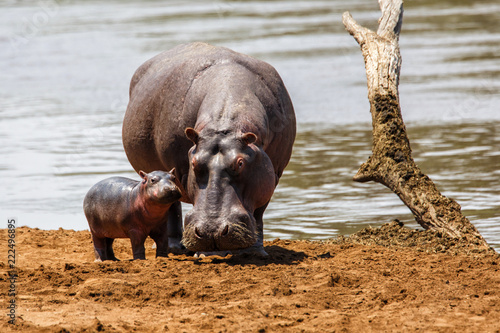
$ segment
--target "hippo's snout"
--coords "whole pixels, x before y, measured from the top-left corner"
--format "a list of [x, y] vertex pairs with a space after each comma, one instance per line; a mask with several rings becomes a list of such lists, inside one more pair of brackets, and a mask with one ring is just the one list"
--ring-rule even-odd
[[233, 250], [248, 248], [256, 243], [257, 237], [255, 230], [255, 224], [248, 214], [242, 214], [223, 221], [203, 219], [196, 219], [192, 214], [186, 216], [185, 228], [182, 241], [186, 248], [192, 251], [201, 251], [206, 252], [210, 251]]
[[205, 232], [201, 229], [197, 227], [194, 227], [194, 235], [197, 239], [201, 240], [213, 238], [215, 239], [224, 237], [228, 235], [229, 233], [229, 225], [226, 224], [224, 227], [220, 228], [217, 232], [213, 234]]

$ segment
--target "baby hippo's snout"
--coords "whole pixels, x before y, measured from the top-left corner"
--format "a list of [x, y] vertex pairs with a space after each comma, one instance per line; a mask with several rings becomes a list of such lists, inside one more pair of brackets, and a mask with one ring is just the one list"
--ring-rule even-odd
[[159, 197], [160, 201], [167, 203], [171, 203], [170, 202], [179, 200], [181, 197], [181, 190], [174, 184], [170, 184], [163, 186], [163, 187], [159, 193]]
[[181, 191], [175, 182], [176, 179], [173, 173], [169, 173], [161, 171], [154, 171], [149, 174], [148, 179], [145, 179], [146, 184], [146, 189], [150, 197], [161, 203], [165, 203], [166, 204], [174, 202], [182, 197]]

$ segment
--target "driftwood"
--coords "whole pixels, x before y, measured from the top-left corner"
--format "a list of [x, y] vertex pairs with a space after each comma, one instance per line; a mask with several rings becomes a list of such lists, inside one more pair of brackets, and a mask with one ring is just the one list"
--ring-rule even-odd
[[370, 109], [372, 117], [373, 133], [372, 156], [362, 165], [353, 179], [359, 182], [375, 181], [384, 185], [394, 192], [412, 212], [417, 222], [426, 229], [437, 229], [454, 238], [465, 238], [480, 246], [488, 246], [485, 240], [467, 218], [462, 214], [460, 205], [455, 201], [442, 195], [429, 177], [423, 174], [412, 158], [410, 144], [401, 114], [398, 91], [401, 63], [401, 57], [399, 49], [399, 35], [401, 30], [403, 13], [403, 0], [379, 0], [382, 16], [379, 21], [379, 27], [376, 33], [359, 25], [347, 11], [343, 15], [343, 22], [347, 30], [359, 44], [365, 61]]

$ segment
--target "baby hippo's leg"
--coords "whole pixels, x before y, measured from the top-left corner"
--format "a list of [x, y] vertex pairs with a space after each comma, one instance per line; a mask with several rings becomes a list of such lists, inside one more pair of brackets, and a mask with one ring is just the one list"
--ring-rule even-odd
[[92, 235], [93, 244], [94, 244], [95, 261], [114, 260], [118, 260], [115, 256], [112, 248], [112, 244], [114, 240], [114, 239], [102, 237], [104, 238], [102, 238]]
[[111, 260], [115, 261], [119, 261], [120, 260], [116, 258], [112, 247], [114, 240], [113, 238], [106, 238], [106, 254], [108, 259]]
[[105, 238], [98, 238], [93, 235], [92, 234], [92, 238], [94, 246], [95, 260], [96, 262], [105, 260], [106, 244]]
[[151, 231], [149, 235], [155, 242], [156, 246], [156, 257], [167, 257], [168, 255], [168, 242], [167, 225], [167, 221], [166, 221], [160, 225], [152, 230]]
[[162, 223], [159, 224], [156, 228], [152, 229], [149, 235], [155, 242], [156, 246], [156, 257], [167, 257], [169, 252], [177, 253], [181, 252], [179, 250], [183, 248], [181, 244], [182, 234], [182, 217], [181, 202], [175, 202], [170, 208], [167, 215]]

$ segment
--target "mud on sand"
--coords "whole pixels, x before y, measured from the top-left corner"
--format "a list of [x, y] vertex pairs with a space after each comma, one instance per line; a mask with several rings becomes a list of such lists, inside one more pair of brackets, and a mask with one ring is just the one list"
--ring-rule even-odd
[[[16, 230], [17, 272], [16, 325], [8, 324], [8, 270], [7, 255], [2, 256], [0, 264], [2, 321], [0, 331], [73, 332], [115, 331], [174, 332], [351, 332], [407, 331], [446, 332], [500, 332], [500, 257], [497, 253], [452, 240], [436, 233], [406, 229], [400, 223], [394, 222], [375, 229], [365, 229], [350, 237], [321, 242], [278, 240], [265, 242], [268, 258], [241, 256], [214, 257], [198, 259], [186, 254], [172, 254], [167, 258], [154, 258], [151, 239], [147, 244], [147, 261], [130, 261], [131, 252], [128, 240], [116, 240], [115, 251], [120, 262], [94, 263], [92, 242], [88, 231], [57, 230], [47, 231], [23, 227]], [[7, 229], [0, 231], [0, 242], [7, 254]]]

